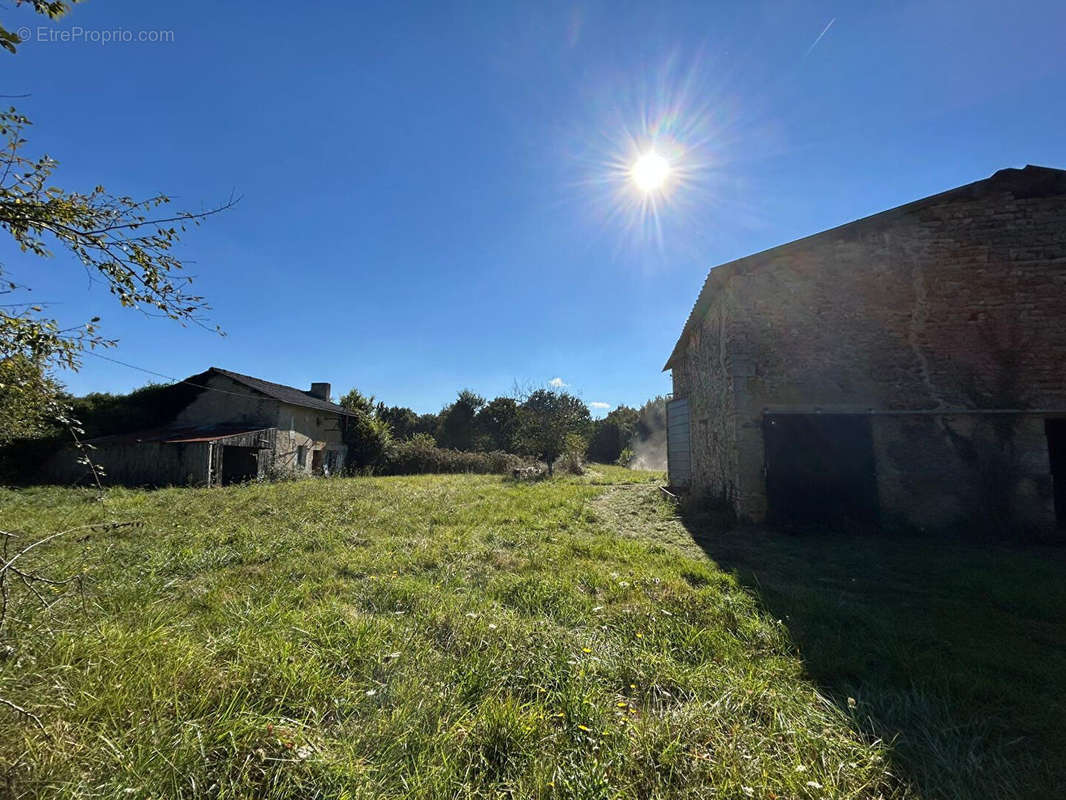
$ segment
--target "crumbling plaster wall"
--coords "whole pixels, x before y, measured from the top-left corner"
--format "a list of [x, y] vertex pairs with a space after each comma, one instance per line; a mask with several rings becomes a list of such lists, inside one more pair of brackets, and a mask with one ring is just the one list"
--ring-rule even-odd
[[[175, 425], [247, 424], [251, 426], [276, 427], [274, 467], [278, 471], [311, 473], [314, 450], [337, 450], [339, 463], [343, 463], [346, 447], [343, 442], [342, 419], [338, 414], [287, 404], [255, 392], [242, 384], [223, 375], [212, 375], [207, 384], [212, 391], [203, 391], [175, 420]], [[302, 468], [298, 464], [298, 450], [301, 446], [307, 448], [307, 458]]]
[[[312, 452], [316, 450], [332, 450], [338, 452], [338, 464], [343, 464], [347, 448], [343, 441], [343, 420], [340, 415], [277, 402], [276, 419], [277, 433], [275, 441], [275, 466], [283, 470], [310, 473], [312, 468]], [[308, 452], [306, 462], [302, 468], [298, 464], [298, 450], [300, 446], [306, 447]]]

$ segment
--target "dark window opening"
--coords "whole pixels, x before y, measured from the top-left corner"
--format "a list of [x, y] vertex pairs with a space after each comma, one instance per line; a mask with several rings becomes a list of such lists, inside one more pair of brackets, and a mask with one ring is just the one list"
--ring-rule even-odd
[[1066, 528], [1066, 419], [1046, 419], [1045, 424], [1053, 491], [1056, 525], [1061, 528]]
[[814, 524], [845, 527], [855, 523], [874, 525], [878, 522], [879, 508], [870, 418], [854, 415], [796, 415], [767, 415], [764, 419], [764, 438], [768, 510], [771, 521], [780, 524]]

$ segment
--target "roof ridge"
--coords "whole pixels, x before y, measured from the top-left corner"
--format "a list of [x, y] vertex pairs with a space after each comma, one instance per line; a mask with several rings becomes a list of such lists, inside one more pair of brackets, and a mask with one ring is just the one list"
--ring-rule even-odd
[[239, 378], [247, 379], [289, 390], [300, 392], [314, 398], [308, 390], [304, 390], [299, 388], [254, 376], [217, 367], [210, 367], [221, 373]]
[[218, 367], [212, 366], [207, 371], [223, 375], [267, 396], [284, 403], [351, 416], [352, 412], [340, 405], [318, 397], [305, 390]]

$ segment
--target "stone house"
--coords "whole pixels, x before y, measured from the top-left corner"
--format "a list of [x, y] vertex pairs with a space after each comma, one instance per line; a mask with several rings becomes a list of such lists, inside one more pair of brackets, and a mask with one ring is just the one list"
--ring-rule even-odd
[[671, 484], [731, 505], [741, 519], [824, 523], [844, 520], [925, 530], [993, 528], [1001, 532], [1061, 535], [1066, 521], [1066, 171], [1029, 166], [1002, 170], [988, 178], [713, 268], [664, 368], [672, 371], [673, 398], [668, 405], [668, 459]]
[[[332, 474], [343, 468], [347, 450], [343, 437], [351, 413], [330, 400], [330, 383], [313, 383], [307, 391], [213, 367], [165, 390], [179, 394], [181, 408], [161, 427], [90, 440], [92, 461], [103, 467], [108, 482], [133, 485], [218, 485], [283, 474]], [[61, 481], [85, 481], [88, 469], [79, 462], [80, 452], [69, 448], [54, 456], [44, 469], [46, 476]]]

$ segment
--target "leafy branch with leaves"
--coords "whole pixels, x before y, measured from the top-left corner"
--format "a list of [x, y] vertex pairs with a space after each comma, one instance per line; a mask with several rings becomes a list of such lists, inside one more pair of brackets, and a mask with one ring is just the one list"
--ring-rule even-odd
[[[29, 120], [12, 107], [0, 114], [0, 226], [12, 236], [22, 252], [42, 257], [52, 256], [50, 244], [65, 248], [83, 265], [91, 281], [102, 282], [124, 307], [135, 308], [182, 322], [202, 323], [202, 313], [208, 309], [203, 297], [190, 292], [191, 277], [183, 274], [183, 262], [173, 254], [173, 248], [189, 225], [198, 225], [203, 219], [233, 206], [234, 198], [210, 210], [153, 216], [153, 212], [171, 201], [165, 194], [141, 200], [112, 194], [99, 185], [87, 193], [66, 191], [48, 184], [58, 162], [47, 156], [31, 160], [21, 153]], [[114, 344], [100, 335], [97, 316], [77, 328], [62, 329], [56, 321], [43, 315], [43, 307], [21, 296], [31, 288], [12, 278], [8, 265], [0, 264], [1, 291], [20, 301], [0, 307], [0, 357], [22, 354], [46, 367], [63, 366], [74, 369], [79, 366], [79, 354], [87, 348]]]
[[[73, 0], [69, 3], [62, 0], [32, 0], [28, 3], [24, 0], [16, 0], [16, 6], [31, 5], [35, 12], [54, 20], [61, 18], [69, 11], [70, 4], [78, 2], [80, 0]], [[17, 51], [17, 46], [23, 42], [18, 34], [0, 25], [0, 47], [13, 54]]]

